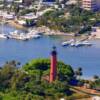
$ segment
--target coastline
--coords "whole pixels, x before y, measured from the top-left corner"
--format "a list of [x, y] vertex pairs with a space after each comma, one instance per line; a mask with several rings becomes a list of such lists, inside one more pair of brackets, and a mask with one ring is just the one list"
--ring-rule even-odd
[[[91, 53], [91, 46], [90, 48], [84, 47], [86, 48], [78, 48], [80, 49], [76, 48], [75, 49], [73, 48], [66, 48], [66, 46], [63, 50], [62, 48], [60, 44], [61, 44], [61, 42], [74, 38], [71, 36], [62, 36], [57, 35], [53, 38], [55, 39], [50, 38], [49, 36], [45, 36], [39, 40], [37, 41], [33, 39], [33, 40], [26, 43], [27, 45], [22, 46], [24, 45], [22, 44], [26, 42], [16, 42], [16, 40], [13, 41], [12, 39], [10, 40], [9, 38], [8, 42], [5, 43], [5, 45], [4, 44], [4, 42], [5, 41], [0, 42], [0, 45], [3, 46], [4, 45], [4, 49], [3, 51], [1, 48], [1, 55], [2, 61], [0, 61], [1, 63], [5, 62], [5, 58], [7, 60], [8, 59], [17, 59], [22, 62], [23, 65], [26, 60], [28, 61], [31, 58], [35, 58], [39, 56], [46, 57], [47, 54], [45, 53], [48, 53], [49, 47], [55, 44], [59, 48], [62, 55], [60, 55], [62, 59], [66, 63], [70, 63], [73, 67], [76, 66], [81, 66], [85, 67], [85, 65], [87, 65], [86, 67], [88, 67], [83, 69], [87, 69], [85, 77], [87, 78], [89, 77], [90, 79], [91, 72], [88, 77], [88, 74], [86, 74], [90, 72], [87, 72], [89, 68], [93, 67], [94, 66], [96, 65], [91, 66], [93, 65], [89, 64], [89, 66], [87, 62], [91, 61], [89, 60], [92, 59], [94, 62], [95, 65], [95, 61], [97, 61], [98, 66], [96, 67], [98, 67], [100, 63], [98, 63], [99, 58], [99, 49], [97, 52], [97, 49], [96, 49], [94, 45], [93, 48], [94, 48]], [[86, 59], [85, 58], [86, 55], [87, 57], [88, 58], [90, 57], [87, 55], [92, 55], [92, 53], [93, 53], [95, 49], [97, 54], [96, 57], [94, 52], [93, 56], [89, 59]], [[74, 37], [79, 40], [81, 39], [83, 39], [87, 36], [82, 35], [84, 36]], [[99, 41], [97, 41], [98, 43], [93, 42], [96, 46], [96, 47], [100, 48], [99, 43]], [[99, 73], [98, 70], [94, 69], [93, 70], [96, 75], [97, 72], [97, 74]], [[6, 54], [6, 51], [4, 51], [8, 48], [8, 56], [5, 55]], [[12, 45], [11, 49], [10, 47], [9, 49], [8, 46], [8, 45]], [[83, 61], [84, 61], [86, 60], [86, 63], [84, 66]], [[43, 51], [41, 55], [39, 50]], [[80, 61], [80, 56], [81, 54], [81, 59], [84, 59]], [[13, 50], [13, 46], [14, 47], [16, 51]], [[57, 41], [55, 37], [57, 37], [58, 36], [58, 37]], [[68, 59], [68, 62], [65, 60]], [[9, 55], [12, 54], [13, 56]], [[25, 52], [28, 51], [30, 52]], [[73, 59], [74, 58], [75, 56], [75, 59]], [[33, 52], [33, 56], [32, 54]], [[4, 54], [5, 56], [4, 58]], [[97, 57], [98, 59], [96, 59]], [[73, 61], [75, 60], [75, 62]], [[75, 65], [73, 64], [75, 63]], [[64, 56], [63, 54], [64, 53]]]
[[14, 20], [11, 20], [7, 21], [7, 25], [8, 23], [9, 25], [21, 30], [27, 30], [28, 28], [24, 26], [17, 23], [18, 22]]
[[[74, 33], [67, 33], [61, 32], [58, 30], [52, 30], [45, 26], [41, 26], [43, 27], [35, 27], [31, 28], [32, 29], [38, 31], [40, 33], [44, 33], [44, 35], [49, 36], [74, 36]], [[5, 22], [8, 24], [9, 24], [9, 25], [21, 30], [28, 31], [26, 30], [30, 29], [30, 28], [28, 28], [18, 23], [17, 21], [13, 20], [9, 20]]]
[[[59, 30], [52, 30], [45, 26], [40, 26], [42, 27], [35, 27], [31, 28], [32, 29], [35, 30], [40, 33], [43, 33], [43, 35], [48, 36], [65, 36], [68, 37], [66, 36], [70, 37], [74, 37], [75, 35], [76, 34], [71, 32], [69, 33], [60, 32]], [[16, 29], [25, 30], [23, 31], [28, 31], [28, 29], [31, 29], [26, 27], [18, 23], [17, 21], [13, 20], [9, 20], [5, 22], [11, 26], [15, 27]], [[98, 32], [96, 32], [96, 34], [91, 32], [91, 35], [87, 36], [85, 34], [78, 36], [80, 39], [84, 39], [88, 38], [89, 40], [94, 39], [100, 39], [100, 33]]]
[[61, 32], [58, 30], [53, 30], [45, 26], [40, 26], [42, 27], [37, 27], [33, 28], [35, 29], [39, 32], [43, 32], [45, 36], [46, 35], [49, 36], [47, 35], [52, 36], [74, 36], [74, 33], [67, 33]]

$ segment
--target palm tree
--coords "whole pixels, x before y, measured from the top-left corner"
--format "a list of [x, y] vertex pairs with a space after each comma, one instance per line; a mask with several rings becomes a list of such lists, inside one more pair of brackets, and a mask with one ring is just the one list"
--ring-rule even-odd
[[99, 76], [95, 75], [93, 77], [94, 81], [98, 80], [99, 78]]
[[80, 66], [75, 72], [76, 77], [79, 79], [81, 79], [79, 78], [83, 75], [82, 71], [82, 68]]
[[21, 63], [14, 60], [13, 60], [9, 62], [7, 60], [5, 65], [7, 65], [17, 67], [20, 65], [21, 65]]

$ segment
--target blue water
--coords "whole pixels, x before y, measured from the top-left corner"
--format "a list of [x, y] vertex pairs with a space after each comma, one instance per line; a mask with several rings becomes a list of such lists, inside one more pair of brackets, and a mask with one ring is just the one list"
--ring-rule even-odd
[[[67, 64], [70, 64], [74, 69], [78, 67], [82, 67], [83, 69], [83, 75], [85, 78], [89, 78], [93, 76], [94, 75], [99, 75], [100, 77], [100, 40], [92, 40], [93, 46], [89, 47], [82, 47], [78, 48], [68, 47], [62, 47], [61, 44], [62, 40], [63, 42], [63, 38], [56, 37], [45, 37], [45, 36], [39, 39], [34, 39], [29, 41], [25, 41], [9, 40], [11, 39], [7, 40], [0, 39], [0, 65], [4, 64], [6, 61], [15, 60], [19, 61], [23, 64], [24, 64], [30, 60], [36, 58], [48, 58], [50, 57], [50, 53], [53, 45], [55, 45], [57, 48], [58, 55], [58, 59], [61, 60]], [[15, 30], [14, 28], [6, 26], [7, 28], [5, 29], [6, 31], [7, 32]]]

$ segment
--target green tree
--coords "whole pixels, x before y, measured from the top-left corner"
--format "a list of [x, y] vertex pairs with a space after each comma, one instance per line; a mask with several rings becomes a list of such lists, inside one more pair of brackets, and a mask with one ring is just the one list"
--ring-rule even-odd
[[79, 77], [81, 77], [83, 73], [82, 72], [82, 68], [80, 66], [75, 72], [76, 77], [79, 79], [81, 78]]
[[0, 84], [1, 82], [0, 87], [3, 88], [4, 87], [5, 88], [9, 88], [10, 86], [10, 81], [15, 72], [16, 68], [16, 66], [14, 66], [12, 62], [7, 62], [9, 63], [6, 63], [3, 67], [0, 72]]
[[94, 81], [98, 80], [99, 78], [99, 76], [98, 75], [94, 75], [93, 77]]
[[[33, 60], [28, 63], [27, 64], [23, 66], [23, 69], [30, 74], [32, 74], [36, 76], [38, 75], [35, 73], [38, 73], [40, 77], [39, 81], [40, 79], [41, 81], [42, 76], [49, 75], [50, 65], [50, 60], [48, 59], [35, 59], [37, 60]], [[64, 81], [64, 80], [68, 81], [72, 80], [70, 79], [73, 78], [74, 74], [74, 72], [71, 66], [69, 65], [64, 64], [64, 63], [59, 61], [57, 64], [57, 68], [58, 74], [57, 72], [58, 76], [58, 79]]]

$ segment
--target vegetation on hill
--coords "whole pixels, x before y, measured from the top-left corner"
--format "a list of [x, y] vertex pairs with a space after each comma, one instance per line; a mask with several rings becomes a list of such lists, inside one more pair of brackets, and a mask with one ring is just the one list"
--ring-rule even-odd
[[54, 11], [50, 11], [46, 12], [43, 16], [40, 17], [37, 23], [37, 25], [41, 26], [42, 25], [48, 26], [51, 29], [55, 30], [59, 30], [63, 32], [69, 32], [82, 33], [80, 34], [91, 31], [91, 26], [95, 25], [98, 22], [100, 22], [100, 13], [98, 12], [87, 11], [80, 8], [76, 5], [70, 5], [72, 6], [68, 6], [64, 9], [59, 9], [61, 10], [55, 9]]
[[33, 60], [24, 65], [23, 67], [19, 68], [17, 67], [21, 64], [14, 61], [8, 62], [2, 67], [1, 66], [0, 73], [0, 100], [43, 100], [47, 98], [51, 99], [49, 100], [54, 100], [54, 97], [57, 100], [57, 98], [63, 97], [69, 95], [73, 94], [72, 93], [69, 87], [69, 83], [74, 77], [74, 72], [70, 65], [65, 65], [64, 63], [60, 62], [59, 61], [57, 65], [58, 69], [57, 69], [58, 71], [57, 80], [50, 84], [47, 77], [49, 77], [50, 61], [49, 59], [35, 59], [37, 60]]
[[[60, 61], [58, 61], [57, 66], [57, 76], [56, 80], [52, 83], [49, 83], [50, 62], [50, 60], [48, 59], [34, 59], [36, 60], [32, 60], [25, 64], [24, 66], [20, 67], [20, 63], [15, 61], [8, 62], [7, 61], [5, 65], [0, 68], [0, 100], [59, 100], [59, 98], [67, 98], [68, 100], [72, 100], [72, 98], [76, 98], [90, 97], [87, 95], [85, 95], [74, 93], [71, 88], [73, 84], [72, 83], [76, 82], [76, 78], [77, 76], [79, 79], [78, 78], [79, 83], [76, 83], [80, 85], [83, 83], [85, 83], [85, 81], [80, 80], [79, 75], [80, 77], [82, 74], [82, 70], [83, 69], [79, 68], [74, 72], [71, 66], [69, 65], [67, 65]], [[95, 77], [95, 81], [90, 83], [92, 84], [93, 88], [96, 88], [98, 85], [99, 87], [100, 79], [100, 78], [96, 76]], [[80, 82], [82, 83], [80, 84], [79, 84]]]
[[[77, 0], [77, 4], [75, 5], [68, 5], [63, 8], [59, 7], [61, 6], [58, 2], [57, 5], [58, 3], [59, 8], [52, 7], [53, 9], [52, 11], [48, 11], [42, 15], [37, 19], [37, 26], [41, 26], [44, 25], [50, 28], [50, 29], [62, 31], [60, 32], [69, 32], [69, 33], [71, 32], [78, 33], [82, 34], [88, 32], [88, 34], [91, 30], [91, 26], [93, 26], [97, 24], [98, 23], [100, 23], [100, 12], [95, 12], [84, 10], [81, 8], [80, 7], [80, 2], [81, 1]], [[33, 0], [33, 2], [31, 6], [31, 7], [24, 8], [26, 7], [21, 8], [18, 3], [12, 2], [9, 8], [7, 8], [7, 4], [6, 0], [3, 1], [5, 2], [2, 2], [4, 7], [0, 9], [5, 9], [9, 12], [11, 11], [15, 12], [16, 16], [18, 16], [18, 17], [22, 15], [24, 15], [30, 13], [34, 13], [36, 16], [37, 11], [44, 11], [46, 9], [51, 8], [48, 6], [44, 6], [40, 8], [42, 9], [37, 10], [37, 6], [36, 8]], [[63, 4], [65, 4], [66, 0], [64, 0]]]
[[[76, 77], [78, 77], [80, 79], [79, 77], [82, 75], [82, 70], [83, 69], [79, 68], [74, 72], [71, 66], [69, 65], [67, 65], [60, 61], [58, 61], [57, 66], [57, 76], [56, 80], [52, 83], [49, 83], [50, 62], [50, 60], [48, 59], [36, 59], [31, 61], [30, 61], [23, 66], [22, 67], [18, 67], [20, 66], [20, 63], [15, 61], [8, 62], [7, 61], [5, 65], [0, 68], [0, 100], [59, 100], [59, 98], [67, 98], [68, 100], [72, 100], [72, 98], [79, 98], [88, 97], [88, 95], [83, 96], [82, 94], [81, 96], [79, 95], [74, 93], [70, 88], [71, 88], [73, 84], [72, 83], [76, 82]], [[100, 81], [99, 77], [95, 76], [95, 80], [94, 82], [90, 82], [93, 83], [90, 85], [94, 86], [93, 89], [95, 86], [99, 86]], [[79, 82], [83, 83], [86, 81], [80, 81]]]

